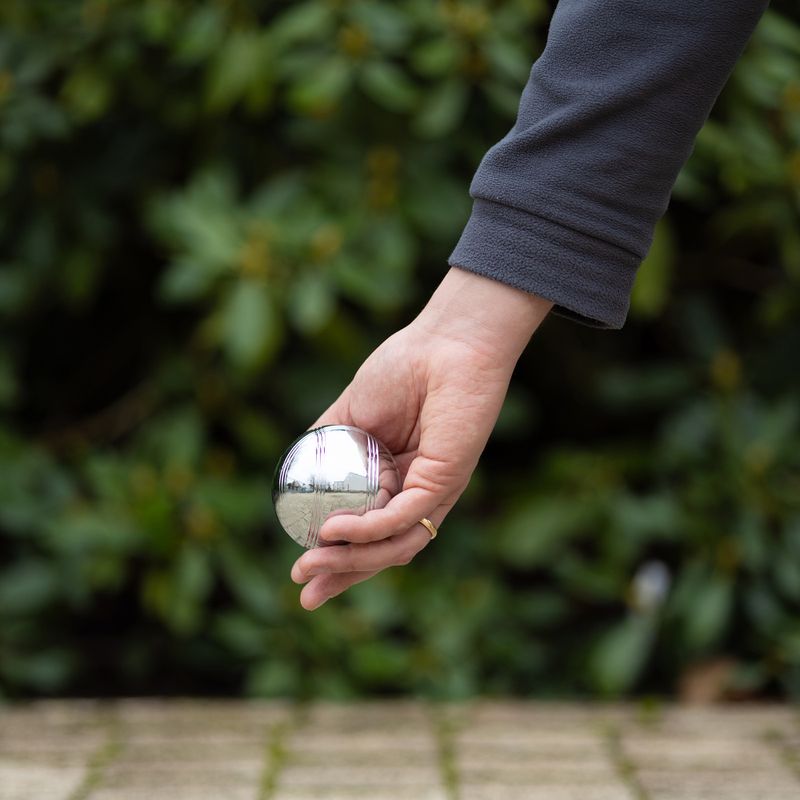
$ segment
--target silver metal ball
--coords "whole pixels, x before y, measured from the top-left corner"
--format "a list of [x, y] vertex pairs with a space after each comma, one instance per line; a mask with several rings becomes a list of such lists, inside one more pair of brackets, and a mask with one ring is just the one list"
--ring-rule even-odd
[[383, 507], [401, 488], [400, 475], [391, 452], [373, 435], [359, 428], [345, 425], [327, 425], [307, 431], [291, 443], [278, 462], [273, 480], [272, 499], [278, 521], [291, 538], [304, 547], [311, 548], [319, 545], [319, 532], [323, 522], [331, 516], [339, 514], [363, 514], [370, 510]]

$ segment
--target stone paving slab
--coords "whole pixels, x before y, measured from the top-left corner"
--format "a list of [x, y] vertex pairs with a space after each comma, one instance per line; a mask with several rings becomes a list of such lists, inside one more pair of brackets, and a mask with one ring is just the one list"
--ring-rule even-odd
[[45, 766], [26, 763], [22, 764], [6, 763], [0, 762], [0, 799], [5, 800], [39, 800], [51, 797], [55, 798], [68, 797], [79, 787], [84, 775], [84, 768], [73, 766]]
[[510, 787], [503, 783], [480, 786], [466, 786], [459, 796], [462, 800], [631, 800], [633, 796], [625, 786], [618, 785], [612, 786], [593, 786], [589, 790], [585, 785], [572, 787], [562, 785], [538, 784], [521, 787]]
[[186, 700], [54, 701], [0, 707], [0, 800], [343, 800], [762, 800], [800, 800], [800, 715], [796, 709], [776, 704], [696, 709], [666, 706], [560, 704], [511, 700], [481, 700], [453, 705], [410, 701], [305, 704]]
[[365, 786], [345, 788], [330, 787], [323, 790], [317, 789], [312, 790], [291, 788], [281, 790], [274, 796], [280, 800], [366, 800], [448, 800], [451, 796], [445, 788], [419, 787], [387, 787]]
[[214, 787], [204, 790], [194, 786], [177, 787], [173, 786], [160, 787], [136, 788], [129, 787], [107, 788], [94, 791], [90, 794], [91, 800], [253, 800], [255, 795], [252, 787]]

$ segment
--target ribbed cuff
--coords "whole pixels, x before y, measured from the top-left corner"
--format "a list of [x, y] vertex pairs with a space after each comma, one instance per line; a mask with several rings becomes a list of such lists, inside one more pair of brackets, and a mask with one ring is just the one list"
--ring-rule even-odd
[[553, 313], [593, 327], [608, 329], [621, 329], [626, 320], [634, 278], [641, 259], [634, 254], [609, 243], [510, 206], [475, 197], [471, 214], [455, 248], [448, 259], [448, 264], [486, 276], [550, 300], [554, 303]]

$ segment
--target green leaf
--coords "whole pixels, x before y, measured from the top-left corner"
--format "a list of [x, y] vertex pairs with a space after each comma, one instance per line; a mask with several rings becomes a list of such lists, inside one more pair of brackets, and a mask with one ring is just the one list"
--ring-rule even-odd
[[287, 303], [287, 312], [292, 323], [299, 331], [310, 334], [318, 331], [328, 323], [335, 308], [335, 297], [329, 281], [324, 275], [317, 273], [306, 273], [292, 284]]
[[42, 559], [18, 560], [0, 573], [0, 615], [5, 616], [34, 614], [41, 611], [57, 598], [59, 585], [57, 576], [51, 563]]
[[589, 664], [589, 672], [593, 685], [602, 693], [608, 695], [616, 695], [631, 688], [641, 673], [652, 647], [656, 631], [656, 623], [653, 615], [633, 614], [606, 634], [595, 647], [592, 652]]
[[255, 459], [261, 461], [266, 458], [275, 458], [284, 446], [282, 431], [275, 420], [260, 411], [248, 410], [241, 410], [231, 421], [239, 445], [246, 454]]
[[[184, 190], [168, 195], [158, 196], [147, 205], [147, 220], [153, 231], [178, 254], [176, 266], [177, 275], [165, 274], [162, 291], [166, 297], [181, 298], [199, 293], [215, 278], [231, 269], [241, 250], [244, 238], [241, 220], [236, 214], [237, 202], [234, 176], [229, 170], [215, 165], [200, 171]], [[204, 274], [196, 276], [188, 275], [194, 269]]]
[[143, 0], [139, 5], [140, 24], [146, 39], [155, 42], [160, 43], [169, 38], [179, 19], [179, 12], [177, 4], [172, 3], [161, 0]]
[[415, 103], [418, 97], [418, 90], [402, 70], [389, 62], [375, 61], [364, 66], [359, 76], [361, 89], [378, 105], [395, 112], [403, 112], [409, 110]]
[[305, 113], [313, 113], [327, 111], [335, 107], [339, 102], [349, 87], [351, 80], [351, 66], [343, 57], [335, 56], [327, 59], [311, 72], [305, 72], [291, 87], [288, 94], [289, 103], [293, 109]]
[[568, 502], [561, 498], [550, 499], [538, 497], [527, 502], [517, 509], [507, 514], [501, 525], [497, 538], [498, 551], [507, 562], [518, 567], [528, 567], [545, 563], [557, 556], [558, 552], [566, 546], [571, 538], [588, 527], [595, 511], [577, 501]]
[[234, 364], [240, 367], [250, 368], [263, 363], [274, 353], [279, 343], [280, 328], [267, 284], [260, 281], [244, 279], [236, 282], [230, 291], [221, 309], [221, 342], [228, 357]]
[[[665, 492], [644, 495], [622, 492], [614, 502], [612, 511], [614, 528], [628, 547], [643, 546], [645, 542], [655, 539], [677, 539], [677, 532], [685, 522], [681, 512], [680, 504], [669, 492]], [[631, 556], [637, 551], [629, 550]]]
[[757, 39], [763, 39], [769, 48], [782, 48], [793, 54], [800, 60], [800, 27], [797, 20], [791, 20], [788, 15], [778, 13], [772, 10], [767, 10], [764, 15], [758, 27], [757, 34]]
[[800, 562], [793, 558], [788, 554], [784, 554], [782, 558], [779, 554], [775, 561], [773, 568], [776, 586], [778, 587], [785, 597], [796, 603], [800, 603]]
[[181, 550], [175, 564], [169, 585], [168, 601], [162, 611], [175, 631], [183, 635], [191, 633], [197, 630], [202, 620], [204, 609], [204, 601], [211, 589], [213, 577], [206, 553], [198, 548], [185, 545]]
[[142, 438], [142, 446], [149, 459], [160, 465], [175, 465], [187, 468], [194, 468], [198, 464], [205, 445], [206, 432], [203, 418], [195, 407], [189, 405], [184, 407], [173, 408], [158, 415], [151, 419]]
[[531, 71], [532, 57], [528, 51], [510, 41], [505, 36], [493, 35], [484, 42], [484, 50], [489, 62], [495, 70], [518, 85], [520, 90], [524, 87]]
[[788, 616], [780, 601], [775, 595], [770, 585], [755, 584], [747, 589], [743, 597], [744, 604], [750, 623], [765, 635], [776, 636], [785, 626]]
[[492, 106], [499, 114], [512, 120], [517, 116], [520, 102], [520, 92], [517, 90], [498, 80], [487, 80], [481, 87], [486, 94]]
[[271, 96], [274, 76], [272, 69], [272, 53], [265, 38], [259, 31], [242, 31], [229, 35], [209, 66], [206, 94], [206, 104], [208, 109], [216, 112], [227, 109], [246, 97], [250, 110], [260, 110], [265, 107]]
[[292, 5], [272, 22], [269, 29], [269, 35], [273, 43], [280, 47], [286, 47], [309, 39], [325, 37], [332, 33], [334, 21], [334, 13], [332, 5], [316, 0]]
[[51, 695], [61, 692], [76, 672], [76, 653], [63, 648], [42, 647], [33, 653], [24, 655], [8, 654], [0, 664], [0, 674], [11, 683], [45, 695]]
[[685, 364], [658, 364], [611, 368], [598, 375], [597, 394], [599, 399], [617, 412], [630, 411], [639, 411], [646, 408], [671, 408], [680, 398], [689, 394], [693, 388], [692, 374]]
[[413, 130], [417, 135], [433, 138], [444, 136], [452, 132], [461, 122], [467, 104], [468, 88], [460, 80], [450, 80], [442, 83], [425, 96], [420, 109], [413, 123]]
[[662, 218], [656, 226], [653, 241], [647, 256], [638, 269], [631, 296], [631, 311], [633, 315], [642, 318], [652, 318], [661, 313], [669, 298], [669, 291], [675, 260], [675, 245], [671, 227], [666, 218]]
[[[248, 528], [260, 526], [271, 514], [270, 500], [262, 481], [253, 479], [249, 480], [239, 477], [235, 479], [207, 478], [200, 481], [194, 493], [194, 497], [214, 512], [228, 528], [241, 532]], [[252, 422], [248, 430], [254, 430]]]
[[392, 309], [404, 302], [410, 290], [410, 273], [416, 254], [416, 242], [409, 229], [398, 215], [366, 219], [362, 222], [363, 228], [354, 238], [348, 251], [335, 259], [332, 265], [335, 277], [342, 292], [374, 309]]
[[350, 13], [353, 19], [362, 25], [368, 32], [371, 40], [380, 48], [388, 52], [394, 52], [404, 47], [408, 42], [411, 35], [411, 27], [407, 12], [402, 5], [397, 6], [384, 2], [376, 2], [369, 0], [358, 0], [350, 4]]
[[215, 5], [201, 5], [195, 7], [182, 29], [178, 32], [175, 50], [176, 59], [183, 63], [192, 63], [201, 61], [205, 59], [216, 50], [224, 39], [226, 33], [225, 18], [221, 8]]
[[433, 239], [442, 240], [448, 237], [457, 238], [469, 216], [472, 201], [462, 182], [457, 180], [449, 180], [445, 176], [435, 177], [431, 174], [435, 168], [430, 164], [417, 162], [408, 166], [409, 176], [406, 187], [404, 210], [417, 229]]
[[727, 577], [715, 576], [697, 584], [688, 602], [683, 622], [687, 647], [697, 650], [709, 650], [720, 640], [727, 626], [732, 609], [733, 593], [733, 584]]
[[465, 56], [465, 48], [461, 41], [453, 37], [445, 36], [429, 40], [417, 46], [412, 52], [410, 57], [412, 65], [417, 72], [426, 77], [437, 77], [446, 75], [455, 71]]
[[110, 554], [120, 556], [136, 551], [142, 543], [140, 534], [128, 518], [117, 511], [113, 513], [100, 508], [85, 510], [77, 510], [52, 520], [48, 526], [48, 542], [53, 551], [88, 559], [99, 554]]
[[159, 296], [168, 303], [180, 303], [199, 299], [209, 293], [218, 278], [225, 273], [221, 269], [210, 267], [207, 263], [199, 262], [186, 258], [178, 258], [169, 267], [164, 274], [159, 285]]
[[715, 432], [715, 421], [714, 410], [706, 399], [699, 399], [683, 407], [673, 416], [665, 421], [661, 434], [660, 453], [665, 465], [685, 464], [705, 460], [709, 452], [708, 448]]
[[87, 65], [80, 65], [70, 73], [62, 89], [65, 106], [70, 109], [74, 117], [81, 122], [89, 122], [103, 115], [111, 102], [112, 94], [111, 87], [103, 74]]
[[276, 587], [271, 580], [264, 561], [252, 559], [248, 553], [240, 549], [232, 542], [227, 542], [221, 551], [221, 567], [227, 586], [244, 609], [261, 621], [273, 621], [280, 616], [280, 606], [277, 595]]
[[352, 668], [368, 686], [388, 682], [396, 684], [401, 683], [409, 668], [409, 649], [396, 643], [367, 641], [360, 644], [349, 653], [349, 661]]
[[221, 640], [227, 649], [236, 655], [251, 658], [264, 655], [265, 644], [263, 623], [244, 613], [238, 612], [222, 612], [217, 619], [214, 629], [215, 636]]
[[260, 663], [248, 671], [246, 681], [246, 689], [249, 697], [262, 697], [266, 698], [291, 696], [297, 693], [301, 676], [293, 669], [289, 663], [279, 660], [271, 659]]

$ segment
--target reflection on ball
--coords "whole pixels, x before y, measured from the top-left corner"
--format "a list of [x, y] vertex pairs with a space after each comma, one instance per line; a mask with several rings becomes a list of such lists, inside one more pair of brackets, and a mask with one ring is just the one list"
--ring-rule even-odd
[[272, 490], [272, 498], [277, 517], [282, 527], [297, 542], [306, 548], [317, 547], [320, 527], [327, 518], [336, 514], [363, 514], [370, 510], [383, 507], [401, 488], [399, 473], [391, 452], [370, 433], [352, 426], [328, 425], [305, 432], [289, 446], [276, 467]]

